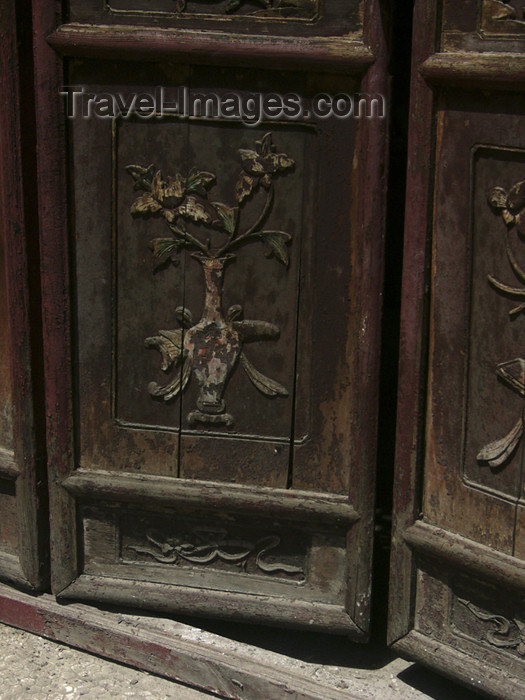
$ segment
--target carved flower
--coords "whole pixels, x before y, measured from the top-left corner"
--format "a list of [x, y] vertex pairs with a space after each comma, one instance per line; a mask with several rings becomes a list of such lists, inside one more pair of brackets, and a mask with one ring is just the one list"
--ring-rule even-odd
[[260, 183], [266, 190], [270, 188], [273, 178], [284, 172], [293, 168], [295, 164], [294, 160], [284, 153], [276, 153], [276, 147], [272, 141], [272, 133], [267, 133], [260, 141], [256, 141], [256, 150], [246, 149], [238, 149], [241, 156], [243, 171], [236, 186], [237, 201], [240, 203], [253, 192]]
[[516, 226], [519, 233], [525, 236], [525, 180], [524, 180], [512, 186], [508, 193], [503, 187], [495, 187], [490, 190], [487, 195], [488, 201], [492, 208], [501, 213], [505, 223], [509, 226]]
[[214, 182], [215, 178], [213, 174], [192, 169], [186, 178], [179, 173], [164, 180], [160, 170], [152, 176], [152, 165], [147, 169], [133, 165], [127, 167], [128, 172], [135, 178], [137, 188], [147, 190], [135, 200], [131, 207], [131, 214], [141, 214], [160, 213], [170, 224], [175, 222], [179, 216], [197, 222], [211, 223], [215, 217], [215, 211], [207, 202], [207, 189]]

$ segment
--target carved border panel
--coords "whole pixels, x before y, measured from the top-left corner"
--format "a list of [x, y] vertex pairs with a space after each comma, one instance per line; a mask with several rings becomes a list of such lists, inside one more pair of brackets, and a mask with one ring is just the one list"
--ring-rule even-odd
[[103, 0], [69, 0], [69, 19], [72, 27], [93, 26], [99, 25], [134, 28], [157, 28], [179, 30], [192, 30], [203, 33], [210, 30], [232, 32], [241, 35], [251, 34], [265, 41], [271, 36], [312, 38], [334, 36], [358, 41], [363, 36], [364, 0], [266, 0]]

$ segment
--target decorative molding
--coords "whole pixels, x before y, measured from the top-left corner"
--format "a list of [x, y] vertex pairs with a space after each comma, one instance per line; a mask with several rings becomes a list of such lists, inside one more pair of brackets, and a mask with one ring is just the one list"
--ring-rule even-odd
[[430, 558], [453, 570], [464, 571], [471, 577], [521, 591], [525, 589], [525, 562], [509, 555], [498, 552], [492, 548], [475, 542], [460, 535], [419, 520], [407, 529], [404, 534], [404, 540], [419, 556]]
[[182, 507], [186, 510], [197, 508], [217, 511], [248, 512], [254, 517], [264, 516], [274, 519], [283, 519], [303, 522], [328, 524], [332, 527], [347, 529], [359, 520], [359, 515], [345, 496], [336, 494], [322, 494], [308, 491], [279, 489], [232, 484], [220, 484], [212, 482], [178, 479], [154, 475], [119, 473], [96, 470], [78, 469], [63, 481], [62, 486], [74, 497], [96, 499], [106, 502], [121, 502]]
[[517, 619], [509, 620], [505, 617], [487, 612], [476, 606], [467, 600], [457, 598], [458, 602], [465, 606], [477, 619], [487, 624], [482, 637], [480, 641], [486, 642], [492, 646], [504, 649], [515, 650], [520, 656], [525, 657], [525, 623]]
[[375, 60], [374, 54], [363, 41], [342, 36], [302, 37], [272, 37], [250, 34], [234, 35], [224, 32], [207, 32], [159, 28], [151, 29], [140, 27], [110, 27], [93, 24], [68, 23], [61, 26], [47, 37], [48, 43], [61, 55], [101, 59], [105, 58], [136, 61], [185, 60], [197, 64], [208, 64], [212, 53], [216, 65], [236, 66], [242, 58], [242, 66], [260, 66], [282, 70], [303, 70], [312, 68], [357, 75], [363, 74]]
[[[168, 537], [157, 529], [150, 528], [146, 531], [143, 544], [127, 544], [125, 548], [139, 554], [144, 554], [161, 563], [176, 565], [188, 564], [213, 568], [213, 564], [220, 563], [232, 566], [237, 570], [247, 571], [249, 563], [256, 569], [251, 572], [272, 575], [277, 574], [305, 578], [304, 566], [296, 566], [288, 563], [268, 560], [267, 556], [281, 545], [281, 535], [271, 534], [252, 540], [247, 537], [241, 538], [230, 534], [228, 530], [218, 527], [195, 526], [178, 535]], [[128, 557], [123, 557], [124, 561], [129, 561]]]
[[433, 54], [421, 64], [420, 71], [424, 78], [433, 85], [448, 87], [452, 86], [489, 88], [493, 90], [510, 90], [517, 92], [525, 90], [525, 54], [514, 52], [498, 52], [482, 53], [474, 51], [468, 52], [442, 52]]
[[[234, 251], [257, 242], [264, 244], [267, 257], [273, 257], [285, 267], [289, 265], [288, 247], [293, 237], [284, 231], [266, 229], [265, 224], [272, 211], [275, 195], [275, 179], [293, 169], [296, 162], [286, 154], [278, 151], [272, 140], [272, 134], [268, 133], [251, 149], [238, 149], [242, 165], [235, 189], [234, 204], [210, 200], [209, 192], [216, 181], [216, 174], [192, 168], [186, 176], [179, 174], [165, 178], [154, 166], [128, 165], [126, 169], [135, 181], [134, 189], [142, 191], [131, 207], [131, 215], [162, 217], [171, 232], [170, 238], [153, 238], [151, 246], [158, 267], [170, 264], [178, 265], [182, 251], [186, 249], [203, 268], [205, 289], [204, 307], [200, 320], [195, 324], [190, 310], [181, 306], [174, 310], [180, 329], [160, 330], [158, 336], [146, 338], [145, 344], [158, 350], [162, 358], [161, 370], [172, 370], [172, 380], [162, 386], [152, 381], [148, 388], [151, 396], [168, 401], [182, 393], [193, 375], [200, 389], [195, 408], [187, 415], [188, 423], [221, 424], [230, 427], [234, 422], [233, 416], [227, 412], [223, 396], [230, 378], [239, 363], [255, 387], [268, 397], [288, 397], [288, 390], [278, 382], [264, 375], [253, 366], [244, 353], [244, 344], [252, 342], [278, 339], [280, 329], [272, 323], [258, 320], [242, 320], [242, 307], [238, 304], [230, 306], [224, 318], [222, 307], [223, 277], [225, 266], [237, 260]], [[243, 212], [249, 201], [252, 217], [255, 213], [253, 203], [260, 206], [254, 223], [242, 226]], [[261, 187], [266, 193], [263, 203], [256, 195]], [[218, 231], [222, 241], [215, 245], [211, 242]]]
[[[514, 229], [521, 237], [525, 235], [525, 179], [512, 186], [508, 192], [503, 188], [498, 186], [491, 189], [487, 194], [488, 204], [503, 220], [506, 226], [505, 246], [508, 263], [520, 285], [519, 287], [511, 286], [498, 280], [492, 275], [488, 275], [488, 281], [497, 290], [505, 295], [518, 300], [518, 304], [508, 312], [511, 318], [525, 312], [525, 271], [520, 265], [512, 249], [511, 233]], [[512, 457], [523, 435], [525, 415], [525, 405], [520, 416], [507, 435], [484, 446], [477, 454], [477, 459], [480, 464], [496, 468], [507, 464]], [[496, 373], [508, 387], [516, 391], [525, 399], [525, 360], [518, 358], [513, 360], [497, 364]]]

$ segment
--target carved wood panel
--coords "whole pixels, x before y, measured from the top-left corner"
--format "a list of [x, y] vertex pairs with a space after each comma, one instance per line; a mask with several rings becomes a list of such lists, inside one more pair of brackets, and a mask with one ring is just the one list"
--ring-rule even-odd
[[[521, 39], [487, 39], [488, 15], [505, 6], [507, 18], [516, 15], [514, 3], [451, 3], [417, 3], [415, 25], [425, 19], [428, 30], [415, 44], [411, 129], [408, 157], [418, 160], [408, 175], [401, 361], [396, 458], [396, 493], [390, 599], [390, 638], [395, 647], [442, 672], [495, 697], [514, 698], [522, 692], [525, 669], [521, 649], [522, 603], [525, 583], [523, 555], [522, 346], [523, 243], [521, 238], [525, 154], [522, 83], [508, 80], [507, 65], [521, 71], [517, 52]], [[417, 211], [409, 204], [418, 201]]]
[[229, 30], [242, 34], [251, 33], [260, 35], [309, 36], [346, 36], [353, 39], [361, 39], [363, 32], [363, 1], [359, 0], [344, 3], [339, 0], [327, 0], [322, 3], [317, 0], [210, 0], [201, 3], [196, 0], [154, 0], [150, 3], [143, 0], [109, 0], [102, 2], [95, 0], [70, 0], [68, 21], [73, 24], [128, 25], [144, 27], [203, 30]]
[[[221, 68], [174, 62], [157, 50], [154, 61], [139, 63], [78, 57], [69, 63], [67, 83], [79, 89], [78, 116], [68, 120], [69, 221], [67, 269], [72, 271], [70, 303], [71, 370], [54, 366], [47, 376], [49, 387], [62, 380], [70, 392], [72, 404], [61, 407], [72, 423], [74, 441], [64, 472], [52, 472], [53, 591], [62, 598], [134, 604], [138, 590], [144, 607], [319, 629], [365, 638], [368, 622], [382, 234], [375, 213], [383, 207], [384, 119], [322, 118], [311, 109], [315, 95], [382, 91], [386, 74], [381, 67], [361, 81], [358, 59], [349, 75], [307, 74], [283, 51], [284, 71], [254, 69], [249, 52], [240, 60], [229, 45], [219, 55], [243, 67]], [[93, 95], [117, 96], [121, 102], [161, 90], [203, 103], [235, 95], [245, 102], [290, 94], [304, 109], [293, 118], [234, 119], [199, 111], [186, 114], [108, 115], [88, 104]], [[162, 26], [181, 25], [194, 9], [191, 2]], [[236, 26], [245, 27], [247, 7], [240, 6]], [[52, 309], [57, 297], [50, 291], [43, 302]], [[52, 242], [43, 234], [44, 248], [52, 256]], [[66, 37], [59, 28], [50, 43]], [[261, 38], [265, 51], [274, 44]], [[353, 22], [352, 6], [344, 13]]]

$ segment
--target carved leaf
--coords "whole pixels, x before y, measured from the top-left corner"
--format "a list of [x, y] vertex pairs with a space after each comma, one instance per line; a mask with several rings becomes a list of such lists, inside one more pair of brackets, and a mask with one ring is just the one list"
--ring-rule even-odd
[[180, 241], [172, 239], [156, 238], [151, 241], [151, 247], [155, 259], [161, 264], [169, 258], [171, 258], [174, 263], [178, 264], [177, 256], [182, 245]]
[[217, 211], [221, 220], [225, 230], [232, 236], [234, 235], [236, 228], [237, 222], [238, 208], [236, 207], [232, 208], [221, 202], [213, 202], [212, 205]]
[[181, 358], [182, 346], [182, 329], [171, 331], [159, 331], [160, 335], [146, 338], [144, 342], [145, 346], [157, 349], [161, 354], [162, 359], [161, 370], [166, 371], [172, 366], [175, 361], [179, 362]]
[[134, 164], [126, 166], [126, 171], [135, 179], [134, 189], [137, 190], [143, 189], [151, 192], [152, 181], [155, 174], [155, 166], [152, 164], [145, 168]]
[[287, 247], [293, 236], [285, 232], [277, 231], [264, 231], [260, 234], [263, 239], [268, 245], [270, 250], [270, 254], [274, 256], [277, 260], [287, 267], [289, 264], [289, 255]]
[[206, 190], [216, 181], [216, 176], [212, 173], [204, 171], [199, 171], [195, 168], [192, 168], [188, 174], [186, 186], [186, 192], [194, 191], [206, 197]]
[[271, 132], [267, 132], [262, 138], [261, 140], [256, 142], [258, 151], [262, 156], [266, 156], [275, 151], [275, 146], [273, 145], [272, 134]]
[[191, 359], [188, 355], [184, 360], [181, 372], [176, 372], [176, 375], [171, 382], [165, 385], [160, 385], [155, 382], [151, 382], [148, 386], [148, 390], [151, 395], [157, 397], [163, 396], [165, 402], [175, 397], [184, 390], [190, 377], [193, 364]]
[[485, 462], [492, 467], [497, 467], [505, 463], [517, 446], [521, 438], [523, 431], [523, 419], [520, 418], [509, 433], [504, 437], [488, 444], [480, 450], [477, 456], [477, 460], [481, 462]]
[[243, 353], [240, 354], [240, 362], [247, 375], [256, 388], [266, 395], [269, 396], [281, 396], [285, 397], [289, 395], [287, 389], [279, 383], [267, 377], [258, 371], [249, 361]]

